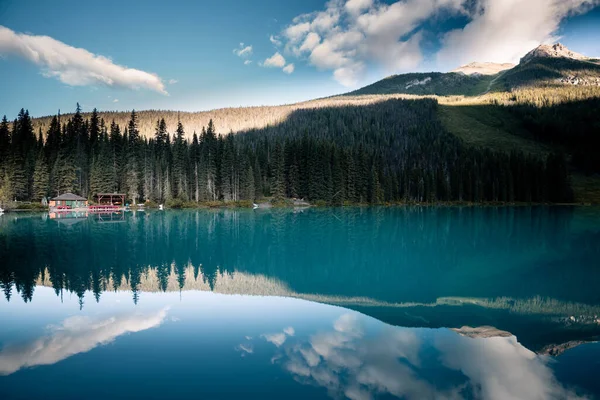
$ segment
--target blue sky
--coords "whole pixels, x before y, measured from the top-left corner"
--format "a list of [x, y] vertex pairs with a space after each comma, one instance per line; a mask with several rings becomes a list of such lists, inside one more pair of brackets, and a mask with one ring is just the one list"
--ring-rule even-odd
[[[35, 116], [72, 111], [78, 101], [87, 112], [94, 107], [104, 110], [169, 109], [191, 111], [227, 107], [282, 104], [345, 92], [393, 73], [437, 70], [446, 71], [470, 61], [513, 61], [538, 44], [559, 39], [573, 50], [600, 57], [600, 0], [588, 0], [375, 0], [290, 1], [272, 0], [250, 1], [106, 1], [100, 2], [0, 0], [0, 113], [13, 118], [22, 106]], [[250, 46], [252, 51], [236, 52]]]

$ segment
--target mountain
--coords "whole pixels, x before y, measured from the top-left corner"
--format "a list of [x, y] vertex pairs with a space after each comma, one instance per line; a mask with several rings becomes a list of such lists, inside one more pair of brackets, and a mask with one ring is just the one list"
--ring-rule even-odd
[[411, 73], [390, 76], [379, 81], [347, 94], [349, 95], [379, 95], [400, 94], [450, 96], [454, 95], [471, 96], [483, 95], [489, 92], [504, 92], [519, 87], [547, 85], [586, 86], [595, 86], [600, 87], [600, 63], [596, 60], [570, 50], [562, 44], [558, 43], [553, 45], [540, 45], [525, 55], [517, 66], [507, 63], [502, 64], [483, 62], [474, 62], [460, 67], [448, 73], [433, 72], [429, 73]]
[[515, 67], [515, 65], [510, 63], [496, 63], [486, 62], [482, 63], [475, 62], [462, 66], [450, 72], [458, 73], [462, 73], [466, 75], [495, 75], [501, 72]]
[[[348, 94], [283, 106], [235, 108], [190, 113], [156, 110], [138, 111], [134, 120], [130, 112], [109, 112], [62, 115], [52, 124], [53, 117], [31, 119], [25, 110], [18, 114], [17, 125], [5, 121], [0, 127], [4, 172], [0, 181], [0, 198], [31, 201], [59, 192], [71, 191], [88, 197], [99, 191], [126, 191], [132, 200], [175, 201], [257, 200], [263, 197], [303, 197], [326, 204], [447, 201], [600, 202], [600, 160], [597, 156], [600, 124], [600, 65], [561, 46], [540, 47], [529, 53], [519, 65], [492, 75], [483, 75], [508, 66], [472, 63], [449, 73], [415, 73], [392, 76]], [[156, 141], [145, 142], [144, 138], [154, 138], [158, 120], [165, 119]], [[210, 134], [200, 135], [203, 129], [212, 121]], [[194, 131], [200, 138], [199, 142], [191, 143]], [[225, 138], [230, 131], [243, 134]]]
[[585, 86], [600, 87], [600, 64], [595, 60], [570, 50], [562, 44], [558, 43], [553, 45], [541, 45], [526, 54], [515, 68], [507, 71], [501, 76], [495, 88], [497, 91], [511, 90], [518, 87], [543, 86]]
[[534, 49], [528, 53], [520, 60], [520, 64], [524, 64], [529, 62], [535, 59], [542, 58], [564, 58], [576, 60], [585, 60], [589, 59], [589, 58], [581, 54], [574, 52], [570, 50], [565, 46], [560, 43], [558, 43], [551, 45], [541, 45]]
[[468, 74], [461, 72], [439, 73], [441, 72], [432, 72], [430, 73], [412, 73], [390, 76], [372, 84], [347, 94], [348, 96], [365, 95], [382, 95], [397, 94], [451, 96], [456, 95], [473, 96], [484, 92], [493, 78], [491, 75], [479, 74]]
[[[406, 95], [419, 96], [477, 96], [491, 91], [503, 92], [515, 87], [524, 86], [549, 78], [567, 86], [600, 86], [600, 65], [593, 60], [570, 51], [561, 45], [551, 46], [542, 45], [531, 51], [519, 65], [475, 62], [460, 67], [449, 73], [432, 72], [428, 73], [413, 73], [394, 75], [344, 95], [279, 106], [238, 107], [196, 112], [183, 112], [167, 110], [146, 110], [138, 111], [138, 122], [141, 135], [147, 137], [154, 136], [157, 119], [165, 118], [168, 130], [172, 132], [181, 120], [188, 138], [191, 139], [193, 132], [199, 133], [212, 118], [218, 133], [223, 134], [261, 128], [282, 122], [295, 110], [370, 104], [383, 100], [375, 96], [402, 96]], [[99, 116], [108, 126], [113, 120], [122, 127], [129, 122], [130, 112], [100, 111]], [[47, 131], [53, 116], [38, 117], [33, 120], [35, 133], [41, 128], [43, 134]], [[74, 114], [64, 114], [63, 119], [68, 120]], [[89, 118], [91, 113], [83, 113], [83, 118]]]
[[347, 95], [405, 96], [410, 95], [437, 95], [438, 106], [437, 113], [446, 129], [469, 145], [508, 152], [525, 152], [537, 156], [555, 152], [567, 152], [573, 172], [573, 181], [577, 199], [594, 202], [600, 201], [600, 161], [596, 154], [600, 144], [600, 138], [596, 133], [600, 127], [600, 117], [597, 112], [600, 107], [600, 62], [572, 51], [560, 44], [539, 46], [531, 51], [513, 68], [504, 69], [494, 75], [483, 75], [481, 71], [491, 73], [507, 66], [485, 63], [471, 63], [448, 73], [408, 74], [390, 76]]

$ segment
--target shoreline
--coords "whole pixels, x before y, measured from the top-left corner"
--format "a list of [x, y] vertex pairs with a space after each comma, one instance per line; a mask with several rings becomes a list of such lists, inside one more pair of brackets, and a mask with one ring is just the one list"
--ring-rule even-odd
[[[265, 202], [257, 203], [258, 207], [253, 207], [252, 202], [250, 205], [244, 204], [220, 202], [217, 204], [213, 202], [174, 207], [164, 207], [164, 210], [197, 210], [220, 209], [253, 209], [257, 210], [276, 209], [288, 209], [303, 210], [311, 208], [323, 209], [328, 208], [375, 208], [398, 207], [507, 207], [533, 207], [537, 206], [560, 207], [598, 207], [600, 204], [596, 203], [531, 203], [517, 202], [513, 203], [495, 202], [474, 203], [472, 202], [438, 202], [434, 203], [420, 202], [384, 203], [376, 204], [354, 203], [349, 203], [340, 205], [324, 204], [313, 204], [307, 203], [300, 205], [281, 203], [275, 203]], [[35, 207], [37, 208], [22, 208], [4, 209], [4, 214], [13, 213], [45, 213], [54, 212], [59, 213], [88, 212], [92, 214], [101, 214], [82, 208], [58, 211], [47, 208]], [[145, 210], [160, 211], [158, 207], [147, 207], [137, 207], [121, 208], [114, 212], [147, 211]]]

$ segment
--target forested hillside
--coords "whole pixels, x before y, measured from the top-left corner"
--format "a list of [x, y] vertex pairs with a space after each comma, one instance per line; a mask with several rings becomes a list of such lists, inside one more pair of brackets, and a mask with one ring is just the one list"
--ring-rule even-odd
[[564, 202], [573, 200], [570, 172], [576, 178], [576, 201], [600, 201], [600, 161], [597, 155], [600, 144], [600, 65], [559, 45], [538, 47], [524, 57], [519, 65], [495, 75], [452, 73], [403, 74], [390, 77], [349, 94], [284, 106], [234, 108], [192, 113], [152, 110], [137, 112], [82, 112], [32, 119], [24, 109], [13, 122], [5, 118], [0, 125], [0, 200], [35, 200], [71, 191], [92, 199], [95, 192], [127, 192], [130, 202], [153, 201], [179, 205], [187, 202], [230, 201], [298, 197], [329, 204], [360, 203], [460, 201], [471, 202]]
[[519, 64], [514, 68], [504, 72], [496, 85], [496, 90], [502, 91], [521, 87], [540, 86], [558, 86], [563, 85], [586, 86], [593, 86], [600, 87], [600, 65], [587, 60], [578, 60], [566, 58], [536, 58], [532, 59], [526, 63]]
[[428, 95], [447, 96], [452, 96], [456, 95], [471, 96], [480, 94], [486, 90], [489, 84], [494, 78], [494, 76], [486, 75], [469, 75], [454, 72], [446, 73], [432, 72], [430, 73], [413, 73], [391, 76], [348, 94], [352, 96], [359, 95], [394, 94]]
[[[191, 112], [184, 112], [165, 110], [148, 110], [136, 111], [138, 127], [141, 137], [150, 138], [154, 136], [156, 121], [163, 118], [169, 127], [175, 127], [180, 121], [185, 131], [187, 139], [191, 140], [194, 132], [198, 134], [212, 120], [218, 135], [225, 135], [231, 132], [235, 133], [255, 128], [261, 128], [279, 123], [286, 119], [293, 111], [300, 109], [310, 109], [326, 107], [342, 107], [350, 105], [365, 105], [381, 101], [381, 96], [339, 96], [286, 105], [254, 107], [226, 108], [207, 111]], [[113, 121], [120, 126], [124, 128], [129, 122], [131, 112], [97, 111], [98, 118], [108, 124]], [[33, 118], [33, 128], [36, 135], [41, 128], [43, 136], [47, 132], [54, 116]], [[62, 120], [68, 120], [73, 117], [73, 113], [62, 114]], [[91, 118], [91, 113], [80, 113], [85, 120]]]
[[181, 121], [173, 128], [163, 119], [156, 120], [154, 136], [146, 139], [140, 135], [137, 113], [132, 112], [126, 126], [100, 119], [96, 112], [85, 120], [78, 107], [72, 118], [54, 116], [46, 133], [35, 136], [28, 111], [21, 110], [11, 129], [6, 117], [0, 125], [1, 177], [0, 194], [4, 202], [12, 199], [37, 201], [46, 196], [72, 191], [90, 199], [97, 192], [126, 192], [130, 201], [157, 201], [173, 205], [189, 202], [254, 200], [268, 195], [279, 201], [291, 196], [329, 204], [357, 203], [458, 201], [479, 202], [564, 202], [573, 200], [565, 157], [552, 154], [546, 157], [536, 157], [518, 152], [508, 153], [470, 147], [444, 129], [437, 114], [438, 103], [433, 99], [407, 100], [394, 99], [371, 105], [336, 107], [297, 110], [279, 124], [234, 135], [218, 136], [212, 120], [188, 141]]

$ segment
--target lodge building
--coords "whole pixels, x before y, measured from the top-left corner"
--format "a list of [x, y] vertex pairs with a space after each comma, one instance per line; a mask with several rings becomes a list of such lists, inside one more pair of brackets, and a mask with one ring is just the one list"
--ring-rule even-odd
[[75, 209], [76, 208], [83, 208], [88, 206], [88, 200], [80, 196], [76, 195], [72, 193], [65, 193], [54, 198], [49, 201], [49, 207], [53, 208], [60, 207], [67, 207]]

